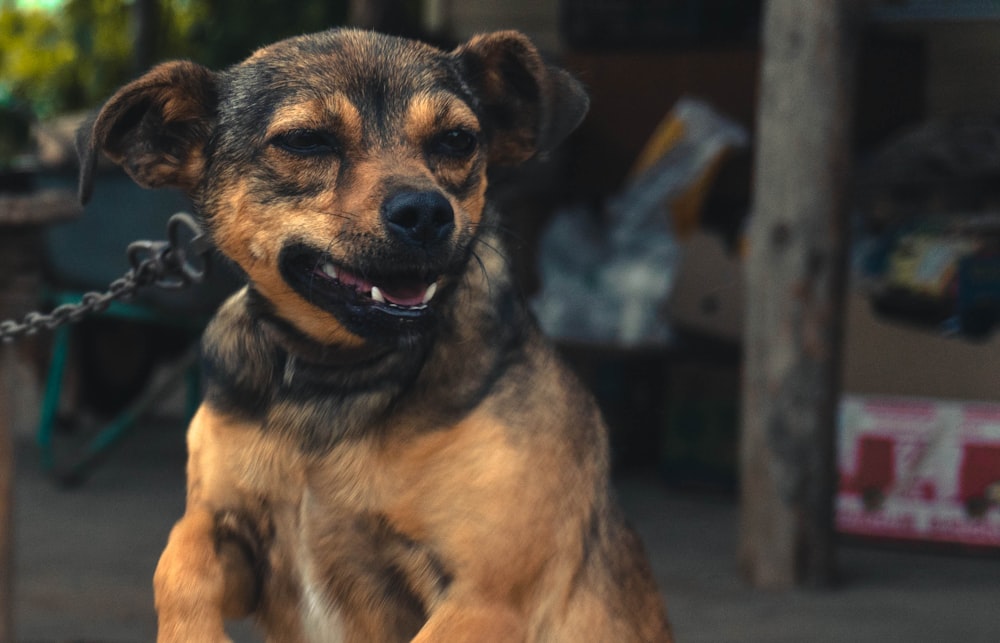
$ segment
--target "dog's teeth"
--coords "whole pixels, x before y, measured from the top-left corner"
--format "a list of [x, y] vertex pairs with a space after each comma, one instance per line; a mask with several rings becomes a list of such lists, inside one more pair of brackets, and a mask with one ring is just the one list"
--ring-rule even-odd
[[386, 301], [384, 296], [380, 290], [377, 286], [373, 286], [371, 292], [371, 298], [375, 301], [381, 303], [385, 303]]
[[437, 282], [433, 282], [427, 289], [423, 297], [422, 302], [424, 304], [428, 303], [432, 299], [436, 293], [437, 289]]
[[332, 279], [338, 279], [338, 272], [336, 267], [331, 263], [327, 263], [322, 266], [322, 270], [324, 274]]

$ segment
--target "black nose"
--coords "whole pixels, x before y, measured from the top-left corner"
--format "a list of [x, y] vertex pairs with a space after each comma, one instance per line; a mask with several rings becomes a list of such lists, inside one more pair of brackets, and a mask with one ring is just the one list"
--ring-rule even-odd
[[437, 191], [404, 191], [396, 194], [385, 201], [382, 207], [382, 218], [388, 230], [399, 239], [413, 245], [428, 246], [446, 239], [454, 228], [454, 213], [449, 201]]

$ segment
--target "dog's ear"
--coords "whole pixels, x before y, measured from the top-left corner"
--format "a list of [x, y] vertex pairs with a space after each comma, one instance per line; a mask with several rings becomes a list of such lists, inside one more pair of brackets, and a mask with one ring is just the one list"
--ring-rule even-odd
[[111, 160], [123, 167], [136, 183], [147, 188], [171, 186], [190, 192], [196, 185], [204, 168], [204, 146], [210, 133], [217, 105], [216, 76], [207, 69], [186, 60], [161, 64], [117, 91], [98, 112], [95, 118], [79, 130], [77, 138], [77, 147], [81, 163], [79, 194], [85, 204], [91, 195], [93, 176], [99, 153], [103, 151]]
[[566, 71], [546, 64], [537, 50], [527, 37], [517, 31], [500, 31], [474, 37], [455, 51], [466, 80], [479, 100], [485, 117], [490, 148], [490, 161], [505, 164], [521, 163], [534, 155], [552, 150], [580, 124], [589, 107], [589, 100], [583, 86]]

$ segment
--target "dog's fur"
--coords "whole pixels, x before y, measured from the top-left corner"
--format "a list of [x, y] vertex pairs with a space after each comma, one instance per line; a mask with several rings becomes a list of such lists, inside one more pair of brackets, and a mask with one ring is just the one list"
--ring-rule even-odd
[[[249, 284], [224, 305], [204, 335], [207, 395], [189, 430], [187, 511], [173, 530], [154, 577], [160, 642], [227, 641], [223, 620], [253, 615], [270, 641], [568, 641], [669, 641], [665, 612], [638, 539], [625, 525], [609, 493], [605, 427], [593, 402], [539, 334], [514, 289], [500, 247], [497, 216], [486, 204], [487, 166], [518, 163], [551, 149], [577, 126], [588, 108], [585, 92], [569, 74], [545, 64], [528, 40], [514, 31], [480, 35], [449, 53], [409, 40], [350, 30], [337, 30], [280, 41], [219, 74], [189, 62], [164, 63], [117, 92], [81, 134], [82, 198], [88, 197], [95, 160], [102, 151], [145, 187], [176, 186], [190, 195], [219, 250], [245, 274]], [[425, 305], [431, 282], [438, 291]]]

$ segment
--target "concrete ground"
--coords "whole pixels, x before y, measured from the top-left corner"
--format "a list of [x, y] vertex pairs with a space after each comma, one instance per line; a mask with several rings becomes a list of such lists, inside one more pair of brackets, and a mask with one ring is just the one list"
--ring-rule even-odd
[[[619, 490], [627, 510], [648, 546], [680, 643], [885, 643], [919, 641], [942, 643], [997, 643], [1000, 639], [1000, 557], [945, 556], [852, 546], [841, 548], [842, 585], [834, 590], [773, 593], [750, 590], [739, 578], [735, 564], [737, 508], [731, 499], [684, 494], [661, 486], [654, 478], [636, 475], [619, 481]], [[36, 450], [28, 440], [20, 440], [17, 476], [15, 612], [17, 641], [36, 643], [118, 643], [153, 640], [155, 628], [151, 584], [152, 572], [171, 525], [183, 509], [183, 429], [175, 423], [154, 423], [131, 436], [79, 489], [60, 490], [38, 470]], [[231, 631], [236, 641], [258, 641], [245, 626]]]

